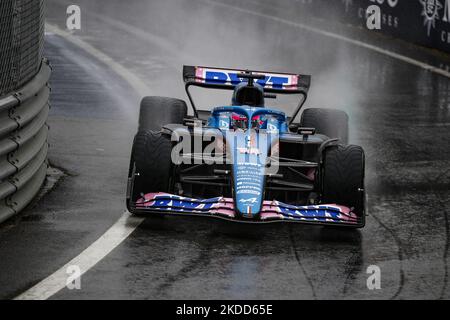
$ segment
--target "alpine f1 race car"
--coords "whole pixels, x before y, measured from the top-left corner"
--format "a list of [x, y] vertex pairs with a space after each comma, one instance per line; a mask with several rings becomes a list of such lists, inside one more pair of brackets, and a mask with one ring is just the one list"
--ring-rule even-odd
[[[127, 207], [132, 214], [157, 215], [174, 215], [212, 217], [243, 223], [263, 223], [286, 222], [362, 228], [365, 224], [365, 155], [361, 147], [348, 144], [348, 115], [343, 111], [331, 109], [304, 109], [299, 123], [295, 121], [305, 103], [312, 77], [305, 75], [203, 67], [184, 66], [183, 75], [186, 91], [194, 114], [189, 115], [186, 102], [178, 99], [159, 97], [145, 97], [141, 103], [138, 134], [134, 138], [128, 178]], [[214, 107], [211, 111], [198, 111], [189, 89], [194, 86], [203, 88], [232, 90], [231, 105]], [[276, 109], [266, 106], [266, 100], [275, 99], [279, 95], [297, 95], [301, 98], [298, 106], [290, 116]]]

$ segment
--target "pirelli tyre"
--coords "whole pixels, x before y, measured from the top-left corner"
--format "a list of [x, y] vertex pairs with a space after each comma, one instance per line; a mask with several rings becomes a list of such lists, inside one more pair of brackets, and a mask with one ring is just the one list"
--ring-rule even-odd
[[322, 171], [322, 203], [335, 204], [343, 205], [353, 209], [354, 213], [363, 218], [365, 210], [365, 192], [364, 188], [365, 166], [365, 157], [363, 149], [358, 146], [349, 145], [349, 146], [338, 145], [326, 149], [324, 153]]
[[341, 144], [348, 145], [349, 127], [348, 122], [349, 118], [346, 112], [339, 110], [331, 109], [312, 108], [304, 110], [301, 119], [301, 126], [307, 128], [316, 128], [316, 133], [325, 135], [332, 139], [339, 139]]
[[130, 164], [129, 177], [129, 186], [127, 204], [130, 205], [130, 199], [133, 203], [143, 194], [154, 192], [170, 192], [171, 188], [171, 179], [173, 167], [171, 157], [172, 144], [169, 136], [162, 133], [149, 130], [144, 130], [137, 133], [134, 139]]
[[139, 124], [139, 131], [149, 130], [160, 131], [163, 126], [167, 124], [182, 124], [187, 114], [187, 106], [185, 101], [173, 98], [148, 96], [142, 99], [140, 107]]

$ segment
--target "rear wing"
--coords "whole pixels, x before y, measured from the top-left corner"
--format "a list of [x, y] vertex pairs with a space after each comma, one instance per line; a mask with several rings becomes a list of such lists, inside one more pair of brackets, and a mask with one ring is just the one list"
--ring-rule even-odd
[[260, 85], [264, 88], [264, 92], [268, 94], [300, 94], [302, 97], [288, 124], [292, 124], [306, 101], [311, 82], [311, 76], [307, 75], [297, 74], [279, 73], [238, 69], [231, 69], [197, 66], [183, 66], [183, 77], [185, 84], [185, 89], [193, 109], [195, 115], [198, 119], [198, 112], [191, 95], [189, 89], [192, 86], [214, 89], [234, 90], [236, 86], [243, 82], [252, 81]]
[[282, 94], [306, 94], [309, 89], [311, 81], [311, 76], [307, 75], [269, 72], [238, 69], [231, 69], [195, 66], [184, 66], [183, 71], [183, 79], [187, 86], [196, 86], [217, 89], [233, 90], [235, 86], [248, 80], [238, 77], [242, 73], [249, 73], [264, 76], [264, 79], [259, 79], [255, 82], [262, 86], [267, 93]]

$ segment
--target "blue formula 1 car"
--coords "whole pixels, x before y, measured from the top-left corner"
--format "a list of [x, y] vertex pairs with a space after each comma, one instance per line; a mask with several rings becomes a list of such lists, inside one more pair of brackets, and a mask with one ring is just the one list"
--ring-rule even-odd
[[[365, 158], [363, 149], [358, 146], [348, 145], [348, 117], [345, 112], [331, 109], [307, 109], [303, 111], [300, 122], [295, 122], [306, 100], [311, 78], [306, 75], [189, 66], [185, 66], [183, 72], [186, 90], [194, 114], [189, 116], [186, 102], [178, 99], [159, 97], [145, 97], [140, 108], [139, 129], [134, 140], [128, 179], [127, 198], [127, 208], [131, 213], [150, 215], [173, 215], [214, 217], [242, 223], [266, 223], [283, 222], [341, 226], [360, 228], [365, 225], [365, 191], [364, 186]], [[210, 111], [197, 110], [190, 91], [192, 86], [213, 89], [233, 90], [231, 105], [215, 107]], [[265, 101], [283, 95], [299, 95], [301, 99], [293, 114], [288, 117], [284, 112], [266, 106]]]

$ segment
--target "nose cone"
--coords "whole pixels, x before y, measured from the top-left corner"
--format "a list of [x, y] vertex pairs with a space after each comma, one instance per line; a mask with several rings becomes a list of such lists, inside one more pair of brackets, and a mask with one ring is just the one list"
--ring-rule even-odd
[[258, 133], [252, 130], [245, 131], [229, 132], [230, 137], [226, 138], [232, 155], [233, 165], [233, 178], [235, 199], [236, 203], [235, 205], [237, 213], [246, 218], [256, 218], [259, 214], [262, 208], [264, 194], [265, 176], [265, 167], [269, 149], [267, 136], [266, 134]]
[[253, 166], [246, 164], [237, 164], [235, 167], [234, 183], [236, 207], [237, 213], [246, 218], [254, 218], [258, 216], [262, 208], [264, 181], [264, 176], [261, 172], [261, 169], [257, 166]]

